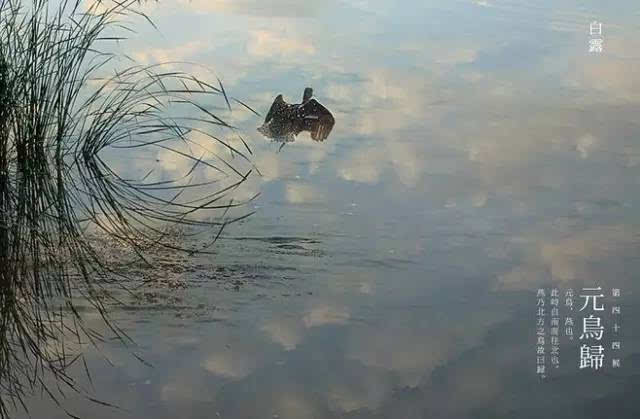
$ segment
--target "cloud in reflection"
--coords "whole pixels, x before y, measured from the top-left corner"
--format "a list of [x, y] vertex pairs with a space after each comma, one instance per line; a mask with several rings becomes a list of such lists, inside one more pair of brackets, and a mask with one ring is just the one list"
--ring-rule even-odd
[[276, 343], [280, 345], [285, 349], [289, 351], [295, 349], [303, 340], [307, 332], [307, 329], [329, 325], [346, 325], [350, 318], [350, 313], [346, 308], [322, 303], [316, 303], [306, 310], [301, 318], [277, 317], [272, 318], [266, 321], [260, 328], [265, 333]]
[[[634, 63], [637, 59], [637, 52], [640, 48], [640, 42], [635, 31], [628, 26], [611, 21], [603, 23], [604, 34], [603, 54], [589, 54], [587, 39], [577, 47], [577, 51], [569, 57], [569, 64], [568, 71], [562, 75], [564, 84], [574, 89], [579, 89], [579, 95], [576, 99], [582, 104], [605, 103], [630, 104], [640, 100], [640, 72]], [[578, 27], [573, 23], [575, 32], [585, 31], [586, 22], [590, 22], [594, 17], [588, 16]], [[566, 65], [566, 57], [564, 63]]]
[[554, 279], [563, 280], [572, 280], [580, 278], [586, 280], [598, 280], [598, 273], [593, 268], [592, 264], [608, 264], [629, 254], [633, 254], [636, 250], [640, 250], [640, 237], [626, 226], [620, 225], [612, 226], [595, 226], [584, 232], [554, 242], [541, 244], [541, 260], [549, 268]]
[[485, 329], [505, 319], [505, 315], [497, 308], [486, 310], [462, 321], [459, 317], [462, 313], [451, 314], [447, 319], [436, 316], [437, 309], [433, 307], [429, 309], [417, 309], [413, 312], [407, 309], [394, 310], [387, 312], [375, 325], [360, 325], [351, 329], [347, 339], [347, 350], [345, 356], [351, 359], [358, 360], [367, 366], [381, 368], [394, 372], [400, 381], [398, 384], [404, 386], [417, 386], [423, 376], [430, 374], [433, 369], [480, 341]]
[[499, 275], [498, 279], [499, 287], [505, 289], [532, 289], [549, 278], [558, 281], [583, 281], [587, 283], [627, 283], [630, 278], [628, 273], [624, 273], [622, 266], [626, 266], [623, 262], [640, 250], [640, 239], [630, 226], [620, 225], [601, 225], [592, 227], [585, 231], [577, 232], [554, 239], [533, 237], [529, 240], [530, 244], [524, 258], [523, 262], [509, 271]]
[[314, 306], [314, 307], [305, 314], [303, 318], [303, 323], [307, 328], [333, 324], [342, 325], [346, 324], [350, 317], [349, 312], [344, 308], [340, 308], [324, 304]]
[[321, 201], [323, 197], [322, 193], [315, 187], [309, 184], [288, 182], [285, 187], [285, 198], [287, 202], [294, 204], [301, 204]]
[[259, 30], [250, 32], [249, 40], [247, 46], [247, 52], [251, 55], [257, 57], [267, 57], [272, 58], [280, 56], [289, 56], [312, 55], [317, 51], [310, 40], [302, 38], [301, 39], [294, 35], [288, 35], [269, 30]]
[[289, 17], [312, 16], [325, 7], [327, 3], [322, 4], [315, 2], [302, 2], [294, 0], [274, 0], [267, 2], [256, 0], [177, 0], [179, 4], [193, 12], [200, 13], [207, 13], [218, 12], [249, 15], [269, 17], [276, 17], [278, 16]]
[[338, 174], [342, 179], [356, 182], [374, 184], [378, 182], [383, 170], [383, 164], [387, 159], [387, 155], [381, 150], [372, 150], [368, 153], [356, 152], [351, 156], [341, 161], [338, 166]]
[[201, 369], [222, 378], [238, 380], [248, 376], [268, 360], [273, 353], [273, 349], [265, 341], [261, 334], [256, 334], [248, 337], [245, 332], [239, 332], [235, 330], [223, 328], [220, 332], [203, 344], [204, 355], [200, 362]]
[[261, 330], [267, 333], [274, 342], [279, 344], [286, 350], [293, 350], [302, 340], [304, 332], [299, 320], [289, 319], [271, 319], [261, 326]]
[[591, 134], [587, 134], [577, 139], [576, 144], [576, 148], [579, 153], [581, 158], [584, 159], [588, 158], [593, 151], [597, 149], [600, 141]]
[[[205, 48], [207, 45], [204, 41], [195, 40], [173, 47], [165, 47], [147, 48], [135, 51], [131, 54], [138, 64], [144, 65], [161, 64], [172, 62], [183, 61], [190, 59], [194, 55]], [[164, 65], [165, 68], [175, 66], [173, 65]], [[208, 78], [212, 78], [210, 74]]]
[[203, 368], [210, 372], [224, 377], [235, 378], [241, 378], [246, 376], [255, 368], [255, 364], [252, 359], [237, 351], [228, 350], [226, 351], [212, 354], [203, 362]]

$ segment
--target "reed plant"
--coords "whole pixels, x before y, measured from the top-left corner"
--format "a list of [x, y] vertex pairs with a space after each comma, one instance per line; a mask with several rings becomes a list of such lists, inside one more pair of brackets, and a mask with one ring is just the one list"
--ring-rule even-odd
[[[240, 147], [228, 140], [235, 129], [212, 111], [211, 101], [217, 100], [231, 109], [231, 103], [245, 105], [227, 96], [221, 83], [209, 82], [166, 66], [129, 64], [119, 70], [119, 56], [109, 45], [131, 31], [129, 16], [147, 17], [137, 8], [137, 0], [102, 1], [60, 0], [0, 0], [0, 418], [6, 418], [17, 409], [29, 410], [25, 399], [38, 390], [59, 404], [66, 390], [82, 391], [69, 366], [86, 364], [82, 351], [68, 351], [68, 340], [98, 345], [103, 336], [89, 326], [76, 306], [79, 298], [91, 304], [118, 338], [127, 338], [110, 319], [101, 290], [122, 284], [122, 273], [111, 269], [87, 231], [96, 231], [123, 244], [142, 259], [149, 244], [171, 248], [177, 251], [202, 251], [174, 244], [167, 232], [178, 226], [211, 230], [214, 240], [226, 225], [251, 214], [231, 217], [231, 208], [244, 204], [233, 200], [233, 192], [251, 175], [250, 149], [243, 140]], [[180, 176], [153, 175], [163, 170], [151, 167], [145, 175], [133, 178], [114, 170], [113, 161], [133, 153], [153, 157], [160, 151], [188, 163]], [[202, 217], [208, 210], [223, 215]], [[198, 177], [204, 170], [210, 174]]]

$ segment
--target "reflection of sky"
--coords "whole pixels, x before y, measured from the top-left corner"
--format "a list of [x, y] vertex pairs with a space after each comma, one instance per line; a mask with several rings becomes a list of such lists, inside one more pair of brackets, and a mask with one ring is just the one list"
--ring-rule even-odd
[[[402, 3], [379, 0], [332, 0], [325, 2], [233, 0], [176, 0], [147, 6], [162, 34], [144, 28], [123, 49], [144, 63], [168, 60], [201, 62], [216, 72], [230, 93], [264, 114], [278, 92], [291, 102], [298, 101], [305, 86], [312, 86], [318, 99], [334, 112], [337, 124], [327, 142], [315, 143], [303, 135], [280, 152], [254, 130], [263, 121], [238, 107], [226, 117], [241, 128], [262, 174], [251, 179], [246, 196], [261, 190], [255, 217], [228, 230], [231, 237], [290, 236], [315, 238], [321, 257], [301, 256], [264, 243], [223, 243], [220, 260], [295, 266], [297, 282], [275, 272], [272, 283], [246, 288], [238, 295], [214, 289], [207, 305], [224, 299], [231, 314], [213, 323], [154, 322], [153, 333], [128, 324], [156, 365], [154, 371], [129, 373], [127, 368], [105, 375], [97, 392], [132, 409], [136, 417], [209, 417], [233, 417], [327, 418], [510, 417], [602, 417], [617, 405], [619, 418], [637, 417], [638, 405], [623, 401], [637, 382], [637, 328], [631, 324], [640, 239], [637, 233], [640, 175], [637, 117], [640, 83], [637, 64], [640, 41], [636, 2], [562, 1], [414, 1]], [[553, 383], [537, 383], [534, 371], [532, 291], [540, 285], [551, 286], [619, 286], [626, 295], [624, 368], [618, 376], [578, 374], [564, 347], [561, 372]], [[604, 54], [588, 55], [588, 21], [604, 21]], [[158, 156], [163, 171], [182, 169], [177, 162]], [[136, 392], [118, 387], [123, 381]]]

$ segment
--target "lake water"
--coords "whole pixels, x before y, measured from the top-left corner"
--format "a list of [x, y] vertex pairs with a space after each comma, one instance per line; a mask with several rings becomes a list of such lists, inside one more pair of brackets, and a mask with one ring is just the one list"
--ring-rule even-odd
[[[313, 86], [315, 97], [332, 111], [337, 123], [327, 141], [314, 143], [306, 133], [281, 148], [255, 130], [264, 120], [241, 107], [219, 113], [238, 127], [262, 176], [251, 176], [239, 198], [262, 194], [238, 212], [256, 210], [255, 215], [228, 227], [214, 247], [215, 255], [163, 255], [155, 268], [165, 279], [113, 308], [112, 315], [138, 345], [127, 349], [117, 342], [106, 342], [101, 352], [89, 352], [94, 395], [123, 409], [102, 407], [70, 393], [64, 405], [75, 415], [94, 418], [541, 418], [640, 418], [640, 404], [633, 394], [640, 384], [640, 329], [637, 324], [640, 262], [640, 124], [640, 9], [636, 1], [554, 0], [430, 0], [395, 2], [388, 0], [330, 0], [319, 2], [284, 0], [170, 0], [144, 7], [160, 30], [156, 31], [140, 19], [131, 38], [121, 49], [140, 62], [187, 61], [205, 65], [200, 74], [221, 78], [228, 93], [265, 115], [277, 93], [291, 103], [300, 101], [305, 86]], [[545, 289], [545, 378], [538, 369], [537, 290]], [[559, 368], [551, 360], [551, 292], [560, 290]], [[603, 368], [580, 368], [580, 346], [585, 343], [604, 347]], [[580, 340], [584, 317], [595, 314], [602, 317], [603, 339]], [[34, 418], [65, 418], [61, 410], [37, 397], [28, 402]], [[603, 315], [593, 310], [583, 288], [602, 290]], [[575, 339], [566, 336], [566, 316], [575, 319]], [[162, 169], [171, 173], [177, 164], [157, 154]], [[603, 39], [602, 52], [589, 52], [590, 39]], [[566, 307], [566, 291], [576, 292], [573, 312]], [[602, 22], [601, 33], [590, 33], [591, 21]], [[134, 351], [154, 367], [141, 364], [129, 351]]]

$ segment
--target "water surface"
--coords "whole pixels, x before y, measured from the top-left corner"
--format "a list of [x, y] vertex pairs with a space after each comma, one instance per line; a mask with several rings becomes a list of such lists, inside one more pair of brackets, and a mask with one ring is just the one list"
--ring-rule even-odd
[[[332, 0], [317, 2], [280, 0], [173, 0], [147, 6], [159, 32], [140, 21], [139, 32], [121, 48], [142, 63], [185, 61], [201, 63], [211, 70], [194, 67], [203, 77], [220, 77], [227, 91], [264, 115], [279, 92], [290, 102], [299, 102], [304, 86], [314, 87], [315, 97], [332, 111], [337, 122], [329, 138], [320, 144], [304, 134], [282, 148], [256, 132], [263, 119], [240, 107], [222, 114], [240, 128], [262, 176], [252, 176], [238, 193], [239, 198], [262, 194], [246, 208], [257, 213], [227, 229], [209, 256], [162, 255], [157, 267], [166, 278], [113, 310], [114, 317], [140, 346], [134, 350], [154, 367], [141, 364], [116, 342], [103, 348], [115, 368], [94, 353], [91, 364], [95, 394], [125, 410], [115, 411], [70, 395], [65, 405], [76, 415], [95, 418], [535, 418], [546, 416], [564, 418], [638, 417], [640, 406], [631, 391], [640, 384], [640, 342], [636, 320], [640, 243], [640, 153], [638, 115], [640, 108], [640, 10], [634, 1], [517, 0], [449, 1]], [[562, 339], [560, 365], [543, 380], [536, 373], [536, 289], [598, 287], [605, 289], [607, 310], [613, 304], [610, 289], [621, 288], [621, 368], [613, 369], [608, 351], [601, 371], [578, 369], [578, 343]], [[589, 53], [589, 22], [603, 22], [603, 53]], [[49, 402], [30, 401], [33, 417], [64, 417]], [[183, 168], [159, 152], [156, 159], [168, 174]], [[605, 342], [609, 345], [613, 318], [607, 314]], [[123, 169], [129, 164], [126, 156], [120, 156]]]

